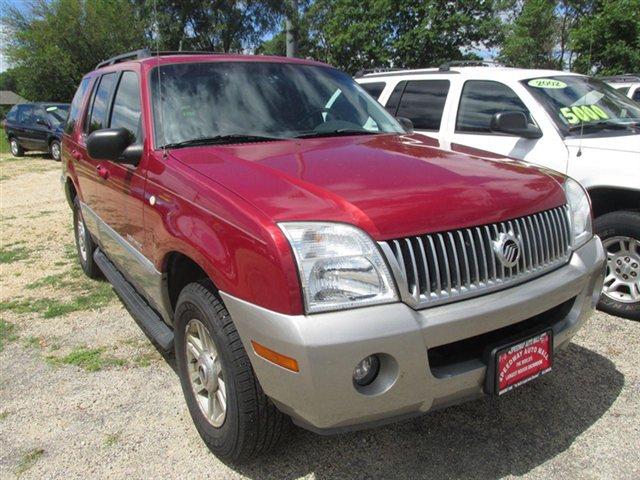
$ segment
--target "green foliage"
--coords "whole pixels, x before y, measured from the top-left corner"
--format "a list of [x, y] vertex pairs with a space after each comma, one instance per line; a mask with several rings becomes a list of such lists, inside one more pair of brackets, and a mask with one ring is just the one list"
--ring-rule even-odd
[[50, 356], [46, 358], [47, 362], [54, 366], [65, 365], [72, 365], [77, 366], [88, 372], [95, 372], [113, 366], [122, 366], [126, 364], [125, 360], [112, 357], [104, 354], [105, 348], [94, 348], [78, 347], [65, 356], [59, 357]]
[[29, 257], [29, 252], [26, 248], [21, 246], [17, 246], [10, 248], [6, 247], [0, 248], [0, 264], [13, 263], [25, 259]]
[[576, 71], [584, 73], [595, 73], [605, 75], [640, 72], [640, 0], [601, 0], [596, 2], [595, 12], [584, 19], [571, 33], [571, 45], [577, 56], [574, 65]]
[[525, 68], [545, 68], [556, 69], [562, 67], [562, 59], [557, 57], [555, 50], [557, 44], [559, 23], [555, 13], [557, 2], [550, 0], [527, 0], [513, 23], [509, 27], [499, 57], [501, 61], [510, 66]]
[[15, 333], [15, 325], [2, 319], [0, 319], [0, 352], [3, 350], [6, 344], [17, 339], [17, 335]]
[[145, 38], [142, 24], [128, 0], [35, 0], [27, 10], [9, 5], [1, 19], [7, 41], [4, 50], [13, 68], [20, 93], [33, 101], [70, 101], [82, 76], [93, 69], [98, 62], [114, 55], [144, 46]]
[[20, 460], [15, 470], [15, 476], [19, 477], [35, 465], [36, 462], [44, 455], [45, 451], [41, 448], [37, 448], [30, 451], [23, 455]]

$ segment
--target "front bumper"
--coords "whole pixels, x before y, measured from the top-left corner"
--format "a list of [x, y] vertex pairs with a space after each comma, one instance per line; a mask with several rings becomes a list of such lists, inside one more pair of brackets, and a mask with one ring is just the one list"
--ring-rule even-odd
[[[403, 303], [399, 303], [305, 316], [290, 316], [267, 310], [221, 292], [222, 297], [233, 319], [263, 390], [273, 401], [299, 425], [320, 433], [333, 433], [369, 425], [381, 424], [482, 395], [486, 369], [481, 357], [452, 356], [449, 363], [446, 357], [448, 344], [460, 346], [460, 342], [471, 337], [483, 338], [491, 332], [525, 322], [542, 322], [554, 329], [554, 350], [564, 347], [594, 309], [600, 294], [605, 264], [605, 254], [599, 238], [595, 238], [574, 252], [569, 263], [554, 271], [523, 284], [480, 297], [421, 310], [414, 310]], [[378, 378], [363, 391], [357, 390], [352, 381], [353, 370], [360, 360], [373, 353], [382, 354], [383, 361]], [[256, 355], [251, 345], [251, 340], [297, 360], [300, 372], [291, 372]], [[429, 363], [438, 352], [438, 367]]]

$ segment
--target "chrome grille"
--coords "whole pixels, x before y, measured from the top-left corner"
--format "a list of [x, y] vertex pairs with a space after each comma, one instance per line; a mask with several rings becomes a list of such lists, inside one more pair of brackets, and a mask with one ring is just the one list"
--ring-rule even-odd
[[[528, 216], [494, 224], [380, 242], [381, 247], [388, 260], [399, 287], [403, 301], [417, 309], [483, 294], [529, 280], [547, 272], [567, 262], [570, 256], [570, 226], [567, 205]], [[521, 250], [519, 259], [513, 267], [505, 267], [494, 250], [494, 244], [501, 233], [513, 235], [520, 242]]]

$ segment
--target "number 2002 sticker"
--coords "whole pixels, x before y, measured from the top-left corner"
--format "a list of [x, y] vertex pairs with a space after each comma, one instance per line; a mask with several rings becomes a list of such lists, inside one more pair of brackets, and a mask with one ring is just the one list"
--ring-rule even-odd
[[528, 81], [528, 85], [532, 87], [538, 88], [549, 89], [562, 89], [568, 86], [566, 83], [559, 80], [552, 79], [548, 78], [539, 78], [533, 79]]
[[605, 120], [609, 118], [608, 114], [601, 108], [596, 105], [584, 105], [580, 106], [566, 107], [560, 109], [560, 112], [569, 124], [577, 124], [581, 122], [589, 122], [601, 120]]

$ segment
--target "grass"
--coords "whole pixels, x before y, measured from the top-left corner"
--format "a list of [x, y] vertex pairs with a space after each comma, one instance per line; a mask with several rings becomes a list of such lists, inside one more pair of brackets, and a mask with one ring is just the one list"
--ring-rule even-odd
[[11, 248], [0, 248], [0, 264], [13, 263], [25, 259], [29, 257], [29, 251], [25, 247], [18, 246]]
[[8, 153], [9, 151], [9, 145], [4, 131], [0, 131], [0, 153]]
[[3, 351], [6, 344], [12, 341], [14, 341], [18, 338], [15, 332], [15, 325], [0, 318], [0, 352]]
[[36, 462], [44, 455], [45, 451], [39, 447], [28, 452], [22, 456], [15, 470], [16, 477], [19, 477], [35, 465]]
[[106, 434], [104, 442], [105, 446], [109, 446], [107, 447], [113, 446], [119, 442], [120, 438], [120, 433], [114, 433], [110, 434]]
[[0, 412], [0, 421], [2, 421], [6, 419], [10, 414], [11, 413], [7, 410]]
[[105, 347], [95, 348], [77, 347], [68, 354], [61, 357], [55, 357], [51, 356], [47, 357], [47, 361], [52, 365], [56, 366], [63, 365], [71, 365], [79, 367], [88, 372], [95, 372], [109, 367], [118, 366], [122, 366], [126, 364], [125, 360], [116, 358], [108, 355], [104, 355]]

